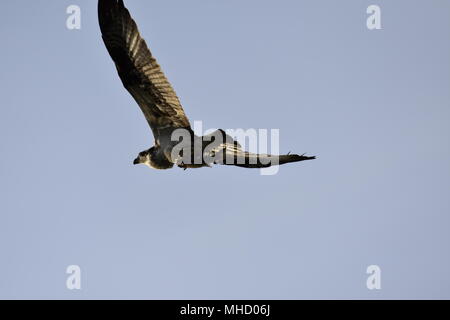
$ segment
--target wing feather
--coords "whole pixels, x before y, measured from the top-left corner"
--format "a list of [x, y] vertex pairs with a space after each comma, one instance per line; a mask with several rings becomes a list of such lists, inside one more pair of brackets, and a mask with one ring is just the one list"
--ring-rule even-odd
[[190, 123], [173, 88], [165, 76], [161, 68], [149, 50], [144, 39], [140, 35], [137, 25], [124, 5], [123, 0], [99, 0], [98, 5], [99, 22], [103, 40], [110, 55], [115, 63], [117, 70], [125, 88], [129, 91], [140, 107], [152, 130], [157, 141], [163, 130], [169, 128], [190, 128]]
[[303, 155], [292, 154], [284, 155], [257, 154], [245, 151], [238, 147], [230, 145], [225, 146], [225, 153], [224, 162], [220, 163], [224, 165], [232, 165], [240, 167], [249, 168], [265, 168], [270, 167], [274, 165], [281, 165], [289, 163], [298, 162], [308, 160], [312, 160], [316, 158]]
[[[248, 168], [266, 168], [275, 165], [280, 165], [288, 163], [315, 159], [315, 157], [310, 157], [303, 155], [292, 154], [282, 155], [257, 154], [243, 150], [241, 145], [230, 136], [226, 134], [224, 130], [219, 130], [211, 134], [211, 136], [218, 136], [220, 139], [217, 145], [213, 145], [213, 149], [207, 149], [208, 152], [215, 157], [214, 162], [215, 164], [230, 165]], [[206, 135], [206, 144], [208, 144], [211, 139]]]

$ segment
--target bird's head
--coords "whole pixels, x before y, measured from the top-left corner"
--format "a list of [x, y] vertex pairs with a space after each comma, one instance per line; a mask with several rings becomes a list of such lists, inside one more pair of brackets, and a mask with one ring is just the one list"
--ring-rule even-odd
[[153, 169], [168, 169], [172, 168], [174, 164], [169, 161], [165, 156], [165, 155], [161, 153], [161, 149], [157, 147], [153, 147], [148, 150], [140, 152], [138, 156], [133, 163], [135, 165], [139, 164], [143, 164]]
[[154, 168], [153, 167], [151, 164], [152, 160], [152, 156], [154, 148], [155, 147], [153, 147], [148, 150], [140, 152], [138, 156], [133, 162], [134, 165], [143, 164], [149, 166], [150, 168]]

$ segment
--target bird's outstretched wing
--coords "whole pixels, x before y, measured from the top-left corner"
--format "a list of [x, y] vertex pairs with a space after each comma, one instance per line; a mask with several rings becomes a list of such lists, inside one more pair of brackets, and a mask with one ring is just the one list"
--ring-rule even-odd
[[[204, 143], [204, 153], [214, 162], [207, 165], [215, 164], [230, 165], [247, 168], [263, 168], [270, 167], [274, 165], [281, 165], [289, 163], [315, 159], [315, 157], [294, 154], [280, 155], [259, 154], [248, 152], [243, 150], [241, 145], [224, 131], [220, 129], [208, 135], [203, 137]], [[215, 138], [219, 138], [218, 142]]]
[[140, 36], [137, 26], [122, 0], [99, 0], [98, 9], [99, 23], [105, 45], [115, 64], [119, 75], [125, 87], [137, 102], [144, 114], [157, 141], [164, 129], [181, 128], [190, 128], [190, 123], [184, 112], [177, 95], [149, 50], [144, 39]]
[[243, 151], [239, 146], [227, 144], [225, 148], [225, 154], [222, 162], [217, 163], [219, 164], [226, 165], [231, 165], [246, 168], [265, 168], [270, 167], [274, 165], [281, 165], [289, 163], [297, 162], [316, 159], [316, 157], [311, 157], [303, 155], [292, 154], [282, 155], [277, 155], [259, 154]]

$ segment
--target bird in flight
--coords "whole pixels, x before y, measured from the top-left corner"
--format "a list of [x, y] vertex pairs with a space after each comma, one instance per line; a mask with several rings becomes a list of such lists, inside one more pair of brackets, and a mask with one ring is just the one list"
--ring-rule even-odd
[[265, 168], [270, 166], [315, 159], [304, 155], [291, 154], [283, 155], [272, 155], [251, 153], [243, 150], [240, 144], [222, 130], [218, 130], [208, 135], [201, 137], [194, 134], [189, 121], [174, 90], [147, 46], [145, 40], [141, 37], [136, 24], [122, 0], [98, 0], [98, 17], [103, 40], [108, 51], [115, 64], [120, 78], [124, 86], [136, 101], [143, 113], [153, 133], [155, 139], [154, 146], [147, 150], [140, 152], [133, 164], [143, 164], [156, 169], [169, 169], [175, 166], [186, 169], [191, 168], [209, 167], [214, 164], [231, 165], [248, 168]]

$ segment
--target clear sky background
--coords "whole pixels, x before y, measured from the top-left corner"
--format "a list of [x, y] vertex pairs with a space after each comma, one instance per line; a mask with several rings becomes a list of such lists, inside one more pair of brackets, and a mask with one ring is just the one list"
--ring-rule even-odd
[[[175, 88], [191, 121], [202, 120], [206, 128], [280, 128], [281, 150], [317, 155], [319, 160], [283, 166], [277, 176], [261, 176], [258, 171], [222, 166], [211, 169], [158, 171], [131, 164], [137, 153], [153, 145], [153, 136], [132, 97], [124, 90], [100, 37], [95, 0], [10, 0], [2, 2], [0, 78], [0, 298], [89, 298], [204, 299], [401, 298], [450, 298], [450, 1], [433, 0], [344, 0], [269, 0], [125, 0], [153, 52]], [[66, 267], [79, 264], [82, 271], [82, 290], [70, 292], [66, 287]], [[66, 8], [73, 3], [82, 8], [82, 30], [71, 31], [66, 28]], [[379, 265], [382, 271], [382, 290], [370, 292], [366, 287], [366, 266]], [[382, 30], [369, 31], [366, 26], [366, 8], [375, 3], [382, 9]]]

